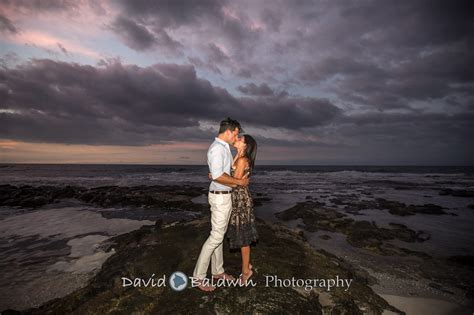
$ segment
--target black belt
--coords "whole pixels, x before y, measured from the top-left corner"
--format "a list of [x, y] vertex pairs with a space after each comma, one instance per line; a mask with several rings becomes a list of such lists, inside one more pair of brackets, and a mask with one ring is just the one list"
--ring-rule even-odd
[[213, 190], [209, 191], [210, 193], [217, 194], [229, 194], [233, 192], [231, 191], [214, 191]]

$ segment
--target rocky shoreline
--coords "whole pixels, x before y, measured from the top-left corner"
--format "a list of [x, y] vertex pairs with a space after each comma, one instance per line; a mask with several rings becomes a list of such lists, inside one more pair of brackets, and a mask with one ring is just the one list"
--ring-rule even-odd
[[430, 235], [423, 231], [413, 231], [402, 224], [390, 223], [391, 229], [378, 227], [374, 222], [364, 221], [357, 221], [347, 216], [347, 215], [332, 208], [326, 207], [322, 203], [313, 201], [305, 201], [298, 204], [291, 208], [276, 214], [278, 218], [284, 221], [302, 219], [304, 229], [308, 231], [313, 232], [320, 230], [343, 233], [347, 236], [347, 242], [353, 246], [366, 249], [378, 254], [387, 255], [399, 255], [416, 254], [423, 258], [429, 258], [429, 255], [419, 252], [414, 252], [407, 249], [396, 247], [384, 241], [396, 239], [406, 242], [423, 242], [430, 239]]
[[130, 187], [126, 186], [105, 186], [89, 188], [77, 186], [34, 186], [28, 185], [16, 186], [7, 184], [5, 185], [0, 185], [0, 206], [4, 206], [19, 207], [29, 209], [36, 209], [46, 205], [59, 202], [62, 199], [75, 199], [82, 202], [100, 207], [125, 206], [146, 208], [155, 207], [163, 208], [169, 210], [180, 210], [187, 208], [192, 211], [202, 211], [206, 209], [191, 202], [190, 198], [202, 195], [206, 190], [201, 187], [185, 185], [181, 186], [173, 185], [155, 185], [151, 186], [145, 185], [134, 186]]
[[[299, 203], [293, 207], [275, 214], [282, 221], [300, 220], [296, 226], [311, 233], [319, 232], [321, 241], [330, 240], [333, 233], [345, 236], [347, 242], [361, 254], [357, 261], [372, 272], [379, 273], [385, 276], [390, 275], [398, 279], [403, 279], [414, 282], [422, 280], [427, 288], [419, 287], [420, 292], [434, 291], [448, 299], [461, 303], [474, 300], [474, 286], [469, 279], [474, 278], [473, 256], [467, 255], [459, 255], [447, 257], [434, 257], [424, 252], [412, 250], [406, 247], [409, 243], [421, 243], [430, 239], [431, 235], [425, 231], [415, 231], [402, 224], [396, 223], [389, 223], [389, 228], [379, 226], [373, 221], [360, 220], [356, 221], [347, 214], [353, 211], [345, 207], [340, 209], [329, 206], [312, 198], [307, 198], [307, 200]], [[407, 208], [415, 208], [396, 202], [361, 202], [359, 210], [369, 208], [378, 211], [392, 207]], [[345, 206], [349, 203], [341, 201], [333, 203]], [[395, 216], [400, 216], [399, 211], [388, 212]], [[436, 211], [429, 214], [443, 215]], [[424, 205], [417, 208], [430, 207], [430, 205]], [[423, 210], [422, 214], [428, 214]]]
[[[196, 288], [188, 288], [181, 292], [176, 292], [167, 287], [123, 287], [121, 277], [139, 277], [146, 278], [154, 275], [169, 275], [178, 269], [191, 276], [201, 246], [210, 231], [209, 217], [198, 220], [165, 224], [159, 221], [153, 226], [144, 226], [138, 230], [109, 239], [106, 245], [109, 249], [114, 248], [115, 253], [105, 262], [100, 271], [86, 286], [64, 297], [47, 302], [38, 308], [23, 310], [21, 314], [114, 312], [121, 313], [141, 312], [148, 314], [172, 312], [181, 313], [233, 313], [247, 311], [269, 313], [289, 312], [322, 314], [322, 312], [361, 313], [381, 314], [384, 309], [402, 313], [373, 292], [368, 285], [372, 280], [365, 274], [354, 269], [342, 260], [326, 252], [314, 250], [305, 240], [303, 235], [280, 225], [271, 225], [258, 219], [258, 228], [262, 239], [252, 253], [252, 261], [255, 267], [255, 287], [221, 287], [211, 294], [202, 292]], [[264, 275], [277, 275], [281, 278], [324, 279], [339, 277], [353, 279], [350, 289], [346, 291], [342, 288], [332, 288], [330, 292], [323, 288], [315, 288], [308, 292], [302, 289], [266, 287]], [[240, 252], [230, 252], [225, 245], [224, 253], [227, 272], [235, 275], [239, 274]], [[7, 314], [16, 312], [9, 310], [1, 312]]]
[[[415, 231], [402, 224], [393, 223], [387, 228], [368, 221], [356, 221], [347, 214], [357, 215], [358, 211], [371, 207], [377, 209], [388, 209], [392, 215], [401, 216], [423, 214], [440, 215], [447, 214], [442, 208], [434, 205], [414, 206], [381, 200], [356, 202], [333, 198], [332, 203], [341, 206], [343, 210], [311, 198], [275, 215], [282, 221], [301, 220], [296, 228], [290, 228], [282, 223], [271, 223], [257, 219], [260, 240], [252, 253], [255, 287], [222, 287], [210, 295], [191, 287], [177, 293], [168, 287], [123, 287], [122, 277], [148, 279], [155, 276], [169, 275], [178, 270], [191, 277], [200, 249], [210, 230], [209, 206], [205, 203], [196, 203], [192, 200], [204, 195], [207, 190], [197, 186], [105, 186], [93, 188], [74, 186], [22, 186], [0, 185], [0, 206], [20, 214], [38, 212], [67, 200], [75, 200], [81, 204], [93, 206], [103, 218], [118, 217], [116, 213], [106, 207], [123, 207], [118, 213], [142, 213], [145, 219], [158, 218], [161, 212], [176, 213], [187, 211], [195, 213], [194, 219], [156, 219], [154, 223], [117, 236], [103, 236], [99, 249], [107, 258], [100, 269], [91, 274], [88, 279], [65, 296], [50, 300], [37, 307], [2, 310], [2, 314], [86, 313], [109, 312], [123, 313], [140, 312], [147, 314], [159, 312], [196, 313], [234, 313], [238, 312], [285, 313], [289, 312], [323, 314], [381, 314], [385, 312], [404, 314], [373, 291], [373, 287], [383, 284], [380, 277], [374, 277], [362, 266], [322, 249], [314, 249], [307, 237], [314, 232], [327, 232], [320, 237], [321, 243], [331, 239], [331, 233], [345, 235], [349, 245], [371, 256], [386, 259], [382, 265], [373, 268], [384, 275], [388, 272], [410, 280], [426, 281], [427, 286], [450, 295], [462, 294], [464, 299], [473, 299], [473, 285], [467, 280], [473, 278], [472, 256], [457, 255], [441, 260], [422, 252], [411, 250], [399, 245], [405, 243], [421, 243], [430, 239], [431, 235], [423, 231]], [[330, 291], [323, 287], [315, 287], [308, 291], [301, 287], [271, 287], [265, 285], [268, 275], [276, 275], [280, 278], [313, 279], [327, 279], [344, 278], [353, 280], [350, 289], [334, 287]], [[236, 276], [240, 273], [240, 252], [229, 251], [225, 241], [224, 250], [226, 271]], [[255, 193], [256, 205], [268, 202], [272, 199], [263, 193]]]

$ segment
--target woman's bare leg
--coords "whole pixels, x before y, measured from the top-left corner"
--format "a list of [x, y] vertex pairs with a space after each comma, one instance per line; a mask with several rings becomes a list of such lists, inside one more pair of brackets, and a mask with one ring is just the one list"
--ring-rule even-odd
[[250, 270], [249, 266], [250, 258], [250, 246], [243, 246], [245, 247], [241, 247], [242, 265], [242, 273], [244, 274], [248, 274]]

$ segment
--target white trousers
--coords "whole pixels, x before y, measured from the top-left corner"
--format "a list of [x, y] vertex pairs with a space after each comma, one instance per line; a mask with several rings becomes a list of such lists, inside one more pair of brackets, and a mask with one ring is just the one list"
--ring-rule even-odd
[[232, 203], [231, 194], [215, 194], [209, 193], [208, 200], [211, 207], [211, 221], [212, 229], [209, 236], [203, 245], [193, 273], [193, 278], [202, 279], [206, 278], [207, 270], [211, 261], [211, 271], [213, 276], [224, 272], [223, 263], [223, 242], [232, 210]]

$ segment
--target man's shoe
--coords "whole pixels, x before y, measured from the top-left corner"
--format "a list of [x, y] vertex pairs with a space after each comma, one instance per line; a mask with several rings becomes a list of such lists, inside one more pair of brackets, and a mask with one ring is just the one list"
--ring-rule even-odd
[[235, 277], [231, 276], [233, 275], [226, 274], [225, 272], [217, 275], [212, 275], [213, 279], [220, 279], [231, 280], [229, 281], [235, 280]]
[[211, 292], [215, 290], [216, 289], [215, 286], [214, 286], [209, 283], [204, 284], [202, 279], [197, 281], [200, 283], [197, 287], [201, 290], [205, 292]]

